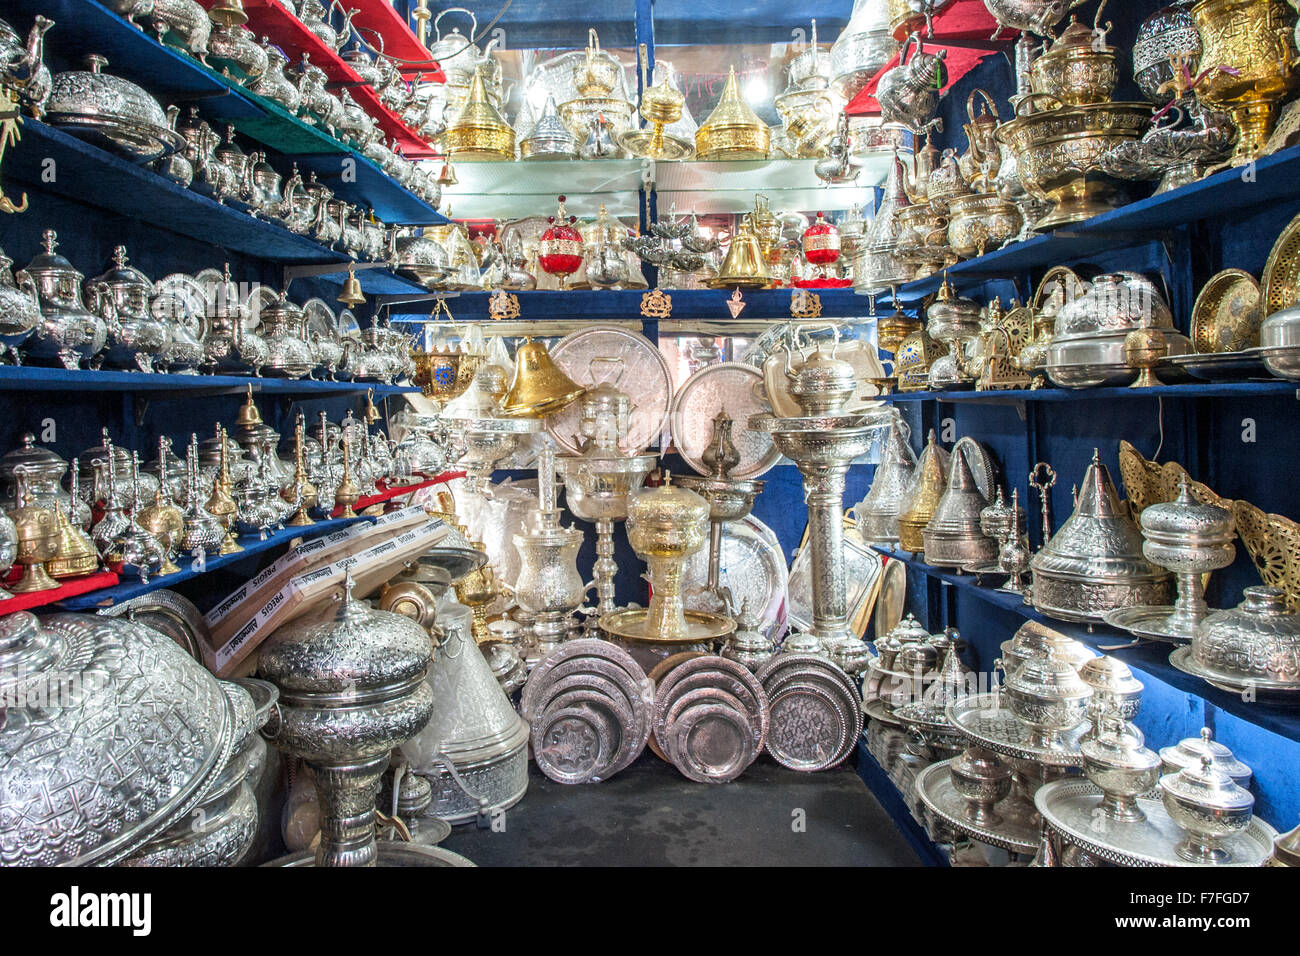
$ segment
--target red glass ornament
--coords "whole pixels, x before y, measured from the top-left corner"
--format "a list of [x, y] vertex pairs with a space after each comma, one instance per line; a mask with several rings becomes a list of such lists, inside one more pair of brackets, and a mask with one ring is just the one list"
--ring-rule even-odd
[[805, 259], [811, 264], [824, 267], [835, 263], [840, 256], [841, 247], [839, 231], [834, 224], [825, 220], [822, 212], [818, 212], [816, 221], [805, 230], [802, 236], [802, 248]]
[[538, 251], [538, 265], [548, 274], [559, 276], [562, 286], [569, 275], [578, 271], [583, 262], [583, 238], [573, 225], [577, 217], [566, 217], [564, 204], [566, 197], [560, 196], [557, 216], [548, 218], [550, 224], [540, 237]]

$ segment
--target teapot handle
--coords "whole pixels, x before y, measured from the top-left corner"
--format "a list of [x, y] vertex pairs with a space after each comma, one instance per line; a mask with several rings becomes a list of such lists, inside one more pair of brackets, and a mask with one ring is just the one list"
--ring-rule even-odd
[[922, 42], [918, 33], [912, 32], [904, 43], [899, 53], [899, 65], [904, 66], [908, 61], [908, 55], [910, 50], [915, 46], [915, 53], [922, 53]]
[[1000, 121], [1000, 117], [995, 103], [988, 92], [982, 88], [976, 88], [969, 93], [966, 106], [967, 119], [973, 122], [976, 118], [975, 107], [975, 101], [977, 96], [983, 99], [988, 115]]
[[473, 43], [475, 36], [478, 32], [477, 19], [473, 12], [463, 7], [449, 7], [442, 10], [433, 20], [433, 24], [435, 32], [435, 41], [440, 41], [442, 38], [438, 25], [443, 16], [449, 13], [457, 12], [466, 14], [471, 19], [472, 27], [471, 32], [467, 38], [469, 43]]

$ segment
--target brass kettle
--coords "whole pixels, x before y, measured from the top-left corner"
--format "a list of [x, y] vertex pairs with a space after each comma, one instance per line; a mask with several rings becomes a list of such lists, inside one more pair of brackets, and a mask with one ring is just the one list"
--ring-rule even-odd
[[553, 363], [545, 344], [527, 338], [517, 349], [514, 378], [502, 401], [501, 412], [504, 416], [519, 418], [540, 418], [560, 411], [587, 391], [575, 383]]

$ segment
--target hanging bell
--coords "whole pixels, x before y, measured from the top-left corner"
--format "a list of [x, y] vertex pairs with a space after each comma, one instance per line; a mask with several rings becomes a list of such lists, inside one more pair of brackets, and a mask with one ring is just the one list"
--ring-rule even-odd
[[458, 184], [458, 178], [449, 158], [444, 160], [444, 164], [437, 179], [438, 185], [442, 187], [454, 186]]
[[246, 24], [249, 18], [242, 5], [242, 0], [218, 0], [208, 11], [208, 16], [211, 22], [220, 26], [228, 27]]
[[373, 425], [380, 421], [381, 415], [378, 409], [373, 402], [373, 389], [368, 389], [366, 395], [366, 405], [362, 414], [363, 421], [368, 425]]
[[248, 428], [262, 424], [263, 420], [258, 409], [253, 400], [253, 387], [250, 383], [247, 392], [247, 398], [245, 404], [241, 407], [236, 424], [243, 428]]
[[367, 301], [363, 293], [360, 281], [356, 278], [353, 265], [349, 263], [348, 276], [337, 299], [341, 303], [350, 308], [355, 308]]
[[544, 343], [526, 339], [517, 349], [515, 374], [511, 385], [502, 402], [501, 413], [506, 417], [541, 418], [559, 411], [584, 394], [585, 389], [575, 383], [554, 364]]
[[771, 282], [771, 276], [767, 269], [758, 239], [752, 231], [750, 218], [747, 214], [743, 219], [741, 227], [733, 237], [723, 263], [716, 276], [708, 280], [707, 285], [712, 289], [733, 288], [738, 289], [742, 288], [759, 289], [767, 287]]

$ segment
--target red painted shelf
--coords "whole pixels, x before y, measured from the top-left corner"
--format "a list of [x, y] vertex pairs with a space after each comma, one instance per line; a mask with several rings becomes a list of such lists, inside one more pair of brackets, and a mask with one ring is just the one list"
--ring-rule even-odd
[[[381, 488], [378, 494], [361, 497], [354, 505], [354, 511], [359, 512], [376, 504], [382, 503], [427, 487], [448, 482], [455, 479], [467, 477], [465, 471], [453, 471], [443, 473], [433, 478], [407, 485], [397, 485]], [[331, 514], [331, 518], [341, 517], [343, 509], [340, 505]]]
[[[384, 53], [396, 61], [400, 71], [405, 74], [422, 74], [427, 81], [445, 83], [446, 77], [438, 63], [430, 58], [428, 50], [422, 45], [406, 19], [393, 8], [387, 0], [348, 0], [348, 9], [356, 8], [357, 12], [352, 19], [352, 24], [361, 31], [382, 36]], [[366, 36], [367, 43], [373, 43], [373, 37]]]
[[109, 571], [103, 571], [70, 580], [53, 589], [18, 594], [12, 592], [7, 599], [0, 600], [0, 616], [46, 606], [71, 598], [117, 585], [119, 581], [118, 575]]
[[[435, 155], [433, 148], [402, 122], [401, 118], [380, 101], [379, 95], [362, 81], [360, 77], [335, 50], [328, 46], [276, 0], [245, 0], [244, 6], [250, 17], [249, 28], [282, 48], [291, 61], [307, 54], [312, 64], [323, 70], [332, 85], [347, 87], [356, 102], [374, 118], [382, 131], [397, 143], [403, 153], [412, 159]], [[203, 0], [205, 6], [212, 6], [215, 0]]]
[[[1015, 31], [1006, 31], [996, 40], [990, 39], [999, 25], [981, 0], [951, 0], [933, 15], [933, 37], [923, 38], [923, 48], [932, 51], [936, 47], [946, 48], [944, 92], [973, 69], [984, 58], [1010, 44], [1019, 34]], [[883, 74], [898, 65], [899, 57], [897, 53], [869, 82], [844, 109], [849, 116], [877, 114], [881, 111], [874, 93]]]

